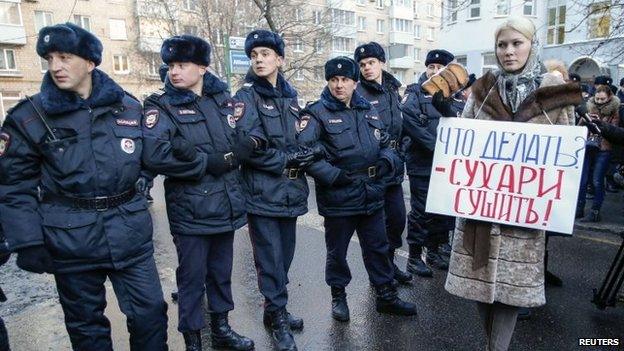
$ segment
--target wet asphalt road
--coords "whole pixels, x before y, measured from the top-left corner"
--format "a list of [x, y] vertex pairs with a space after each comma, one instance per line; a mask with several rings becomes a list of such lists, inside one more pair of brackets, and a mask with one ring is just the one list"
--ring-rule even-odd
[[[316, 211], [314, 197], [310, 196], [310, 214], [299, 219], [297, 248], [290, 275], [290, 312], [305, 318], [305, 329], [295, 335], [300, 350], [482, 350], [484, 336], [474, 303], [448, 294], [443, 289], [445, 272], [436, 271], [433, 279], [416, 278], [413, 284], [399, 288], [401, 298], [417, 303], [420, 314], [409, 318], [380, 315], [375, 311], [374, 290], [369, 286], [358, 243], [353, 241], [348, 253], [353, 279], [347, 290], [352, 321], [345, 323], [335, 322], [330, 315], [330, 292], [324, 281], [324, 267], [325, 253], [322, 222]], [[553, 238], [550, 244], [552, 271], [564, 279], [564, 287], [547, 289], [547, 306], [535, 309], [531, 320], [518, 322], [510, 350], [570, 350], [619, 349], [615, 347], [591, 348], [578, 346], [578, 338], [618, 338], [624, 346], [624, 306], [600, 311], [590, 303], [592, 289], [599, 286], [621, 240], [616, 235], [579, 232], [572, 238]], [[0, 314], [6, 321], [13, 350], [68, 350], [70, 346], [52, 276], [28, 274], [17, 269], [13, 260], [0, 269], [0, 281], [10, 301], [0, 305]], [[272, 350], [272, 342], [262, 324], [262, 298], [257, 288], [256, 276], [247, 230], [244, 228], [236, 233], [233, 289], [236, 309], [230, 313], [231, 324], [240, 333], [254, 339], [257, 350]], [[176, 255], [169, 233], [162, 195], [162, 183], [158, 181], [153, 193], [156, 200], [151, 209], [154, 220], [156, 259], [165, 295], [169, 305], [169, 345], [171, 350], [183, 350], [183, 341], [177, 330], [177, 305], [171, 302], [170, 293], [175, 290]], [[125, 318], [119, 311], [109, 283], [107, 293], [109, 302], [106, 312], [113, 326], [112, 336], [116, 350], [128, 350]], [[405, 252], [399, 252], [398, 261], [401, 267], [406, 263]], [[209, 349], [209, 337], [204, 333], [204, 347]], [[615, 206], [621, 206], [621, 202], [614, 201]]]

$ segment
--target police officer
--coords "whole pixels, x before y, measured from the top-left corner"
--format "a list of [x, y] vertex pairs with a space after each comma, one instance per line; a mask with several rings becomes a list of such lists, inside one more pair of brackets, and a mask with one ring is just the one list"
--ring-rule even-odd
[[18, 104], [8, 115], [0, 135], [0, 212], [10, 247], [17, 252], [17, 265], [25, 270], [37, 273], [53, 273], [73, 350], [112, 350], [110, 323], [104, 314], [106, 289], [104, 283], [108, 277], [111, 281], [122, 311], [127, 317], [131, 350], [166, 350], [167, 309], [153, 256], [152, 224], [145, 197], [134, 190], [141, 173], [141, 152], [143, 147], [141, 128], [141, 105], [103, 72], [95, 68], [102, 60], [102, 44], [92, 33], [70, 23], [41, 28], [37, 42], [37, 53], [48, 62], [49, 68], [43, 79], [40, 93]]
[[396, 78], [382, 68], [385, 61], [385, 53], [381, 45], [375, 42], [371, 42], [357, 47], [354, 54], [354, 60], [359, 63], [360, 73], [360, 78], [356, 91], [371, 103], [376, 109], [385, 126], [389, 141], [389, 146], [395, 153], [400, 162], [393, 177], [389, 178], [386, 186], [384, 206], [386, 233], [388, 238], [389, 248], [388, 257], [393, 264], [394, 272], [394, 279], [401, 283], [408, 283], [412, 278], [411, 274], [401, 271], [394, 262], [395, 250], [402, 246], [402, 234], [405, 227], [406, 213], [402, 184], [404, 177], [404, 169], [403, 156], [399, 151], [399, 143], [402, 131], [402, 116], [399, 108], [400, 98], [398, 90], [401, 84]]
[[326, 267], [326, 283], [331, 287], [333, 319], [346, 322], [350, 319], [345, 290], [351, 279], [349, 268], [346, 260], [347, 248], [353, 233], [357, 232], [369, 278], [377, 293], [376, 307], [378, 312], [403, 315], [417, 314], [415, 305], [399, 299], [396, 289], [392, 284], [394, 273], [391, 261], [388, 257], [389, 248], [384, 225], [384, 204], [385, 180], [395, 176], [397, 167], [401, 163], [394, 151], [379, 141], [385, 126], [375, 108], [355, 90], [359, 72], [357, 63], [350, 58], [342, 56], [329, 60], [325, 65], [325, 79], [329, 82], [318, 101], [308, 105], [302, 113], [299, 141], [310, 146], [322, 146], [327, 156], [307, 167], [307, 172], [315, 178], [316, 192], [319, 214], [325, 218], [325, 236], [327, 252]]
[[175, 238], [179, 264], [176, 275], [178, 289], [179, 317], [178, 330], [183, 334], [187, 351], [201, 350], [201, 330], [205, 325], [202, 304], [205, 289], [209, 306], [212, 347], [236, 350], [250, 350], [254, 348], [253, 341], [234, 332], [228, 324], [228, 312], [234, 309], [231, 288], [234, 231], [245, 225], [245, 202], [238, 169], [240, 160], [246, 158], [259, 143], [251, 136], [236, 134], [236, 120], [242, 116], [244, 106], [231, 100], [226, 84], [207, 71], [210, 61], [210, 45], [204, 40], [196, 36], [183, 35], [165, 39], [161, 49], [161, 58], [170, 67], [164, 90], [150, 96], [144, 103], [144, 162], [149, 170], [166, 176], [165, 193], [170, 228]]
[[440, 116], [456, 116], [462, 112], [464, 103], [457, 99], [444, 99], [440, 91], [432, 97], [421, 88], [422, 83], [448, 64], [454, 60], [454, 56], [446, 50], [431, 50], [428, 54], [425, 62], [426, 70], [420, 77], [419, 82], [408, 86], [403, 97], [401, 107], [403, 114], [403, 133], [411, 139], [406, 148], [406, 163], [410, 184], [410, 198], [411, 210], [408, 216], [408, 230], [407, 241], [409, 245], [409, 256], [407, 270], [420, 276], [431, 277], [433, 273], [429, 267], [421, 258], [422, 248], [427, 247], [427, 262], [436, 268], [444, 270], [448, 269], [448, 261], [438, 253], [438, 246], [448, 241], [448, 232], [454, 228], [454, 218], [425, 212], [426, 202], [436, 137], [436, 131]]
[[302, 330], [303, 320], [290, 314], [286, 309], [288, 298], [287, 285], [289, 281], [288, 274], [295, 250], [296, 228], [297, 217], [307, 212], [308, 185], [301, 167], [312, 161], [314, 154], [302, 151], [296, 140], [299, 110], [296, 92], [279, 71], [284, 59], [284, 41], [278, 34], [265, 30], [254, 30], [247, 35], [245, 43], [246, 54], [251, 60], [251, 68], [245, 79], [246, 83], [236, 94], [235, 98], [245, 103], [245, 113], [238, 125], [248, 130], [259, 123], [266, 143], [264, 150], [253, 154], [251, 158], [243, 163], [242, 172], [247, 198], [247, 207], [250, 237], [253, 247], [260, 291], [265, 299], [263, 321], [269, 329], [279, 350], [295, 350], [296, 346], [291, 330]]

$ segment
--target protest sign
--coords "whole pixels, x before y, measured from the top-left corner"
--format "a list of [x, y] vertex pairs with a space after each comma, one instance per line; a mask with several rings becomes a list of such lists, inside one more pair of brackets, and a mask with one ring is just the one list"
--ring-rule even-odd
[[442, 118], [439, 123], [431, 177], [426, 207], [427, 212], [499, 223], [571, 234], [574, 226], [574, 218], [584, 158], [584, 152], [587, 129], [582, 127], [491, 121], [457, 118]]

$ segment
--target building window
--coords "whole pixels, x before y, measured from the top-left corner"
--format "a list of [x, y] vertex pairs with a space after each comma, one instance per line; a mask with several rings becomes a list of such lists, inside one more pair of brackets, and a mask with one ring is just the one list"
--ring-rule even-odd
[[331, 11], [332, 17], [332, 23], [342, 25], [351, 26], [355, 26], [355, 12], [336, 9], [332, 9]]
[[295, 80], [302, 81], [305, 79], [304, 73], [302, 69], [298, 69], [300, 70], [297, 70], [295, 76]]
[[1, 112], [0, 117], [0, 125], [5, 117], [8, 110], [17, 104], [20, 100], [20, 92], [15, 92], [5, 91], [0, 93], [0, 108]]
[[364, 17], [358, 16], [358, 31], [365, 31], [366, 29], [366, 18]]
[[197, 11], [198, 7], [198, 0], [184, 0], [184, 9], [188, 11]]
[[393, 74], [396, 79], [401, 82], [404, 82], [405, 75], [405, 71], [403, 70], [397, 70], [393, 72], [395, 74]]
[[535, 0], [526, 0], [524, 1], [523, 10], [523, 14], [526, 16], [534, 16], [536, 15], [536, 11]]
[[382, 20], [378, 19], [376, 23], [377, 30], [378, 31], [376, 32], [381, 34], [385, 32], [384, 25], [384, 20]]
[[123, 55], [119, 54], [121, 55], [113, 55], [113, 69], [114, 73], [121, 74], [128, 74], [129, 72], [129, 64], [128, 57], [127, 55]]
[[313, 11], [313, 17], [314, 23], [315, 25], [319, 25], [321, 24], [322, 16], [322, 12], [318, 10], [314, 10], [316, 11]]
[[421, 26], [419, 25], [414, 25], [414, 36], [416, 39], [420, 39], [421, 37]]
[[314, 49], [316, 53], [322, 53], [324, 49], [323, 41], [320, 39], [315, 39], [314, 42]]
[[78, 26], [88, 31], [91, 31], [90, 21], [90, 17], [81, 15], [75, 15], [73, 16], [74, 20], [74, 23]]
[[19, 2], [0, 2], [0, 24], [22, 26], [21, 11]]
[[562, 44], [565, 39], [565, 29], [566, 7], [566, 0], [549, 0], [547, 14], [548, 12], [547, 23], [548, 27], [547, 32], [547, 44]]
[[341, 37], [335, 36], [332, 41], [332, 45], [333, 51], [346, 52], [350, 53], [351, 54], [354, 50], [355, 49], [354, 44], [354, 40], [351, 38]]
[[416, 62], [420, 62], [421, 60], [421, 49], [419, 48], [414, 48], [414, 54], [413, 52], [414, 59]]
[[509, 15], [510, 4], [509, 0], [497, 0], [496, 3], [496, 15], [499, 16], [505, 16]]
[[15, 55], [15, 51], [12, 49], [0, 49], [0, 71], [13, 71], [17, 70], [16, 63]]
[[293, 51], [296, 52], [303, 52], [303, 43], [302, 39], [298, 38], [296, 38], [294, 42]]
[[395, 32], [402, 32], [409, 33], [412, 28], [412, 21], [407, 20], [403, 19], [396, 19], [396, 18], [391, 21], [392, 26], [391, 30]]
[[429, 3], [428, 2], [425, 6], [426, 14], [429, 17], [433, 17], [434, 8], [433, 4]]
[[162, 63], [162, 61], [159, 54], [154, 53], [147, 58], [148, 67], [147, 72], [148, 75], [152, 77], [159, 77], [159, 69]]
[[470, 3], [468, 7], [469, 15], [469, 19], [478, 18], [480, 17], [480, 0], [470, 0]]
[[496, 70], [498, 66], [497, 65], [497, 61], [496, 57], [494, 53], [484, 53], [482, 56], [483, 61], [482, 70], [482, 74], [484, 74], [490, 71]]
[[401, 6], [405, 7], [409, 7], [412, 6], [412, 0], [394, 0], [393, 3], [393, 5]]
[[53, 21], [53, 17], [52, 12], [42, 11], [36, 11], [34, 12], [35, 16], [35, 28], [37, 32], [43, 27], [52, 25]]
[[197, 36], [199, 31], [199, 30], [197, 26], [187, 25], [184, 26], [183, 27], [183, 33], [189, 35]]
[[383, 9], [384, 5], [384, 0], [376, 0], [376, 8], [381, 9]]
[[427, 40], [432, 41], [434, 41], [434, 27], [427, 27]]
[[314, 70], [314, 80], [317, 81], [324, 80], [324, 69], [321, 67], [315, 67]]
[[458, 0], [449, 0], [448, 3], [448, 20], [449, 24], [456, 23], [457, 21], [458, 4]]
[[298, 21], [302, 21], [304, 17], [303, 13], [303, 9], [299, 8], [296, 8], [295, 11], [295, 20]]
[[356, 4], [361, 6], [365, 6], [367, 0], [356, 0]]
[[610, 35], [611, 17], [611, 1], [601, 1], [603, 2], [598, 2], [588, 5], [589, 14], [588, 12], [589, 39], [600, 38], [605, 38]]
[[455, 58], [456, 62], [464, 66], [464, 68], [467, 64], [467, 56], [456, 56]]
[[109, 19], [109, 23], [110, 37], [111, 40], [127, 40], [126, 24], [124, 19]]

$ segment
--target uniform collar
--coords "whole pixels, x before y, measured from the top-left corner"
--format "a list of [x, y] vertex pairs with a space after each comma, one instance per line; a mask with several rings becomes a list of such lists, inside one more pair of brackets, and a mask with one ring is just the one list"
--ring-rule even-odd
[[[172, 85], [167, 77], [165, 84], [165, 90], [170, 104], [175, 106], [187, 104], [196, 100], [198, 97], [193, 91], [184, 89], [178, 89]], [[205, 73], [203, 79], [203, 86], [202, 91], [204, 96], [212, 96], [227, 92], [228, 86], [214, 75], [208, 72]]]
[[377, 91], [375, 92], [383, 93], [387, 91], [394, 91], [398, 89], [401, 85], [401, 84], [393, 75], [388, 72], [384, 70], [382, 73], [382, 85], [374, 81], [365, 80], [360, 72], [360, 79], [359, 81], [362, 86], [368, 90]]
[[[345, 104], [334, 97], [330, 92], [328, 87], [325, 87], [321, 95], [321, 101], [326, 108], [332, 111], [342, 111], [348, 109], [348, 108]], [[351, 101], [351, 109], [362, 109], [367, 110], [371, 108], [370, 103], [364, 98], [355, 90], [352, 96]]]
[[46, 73], [42, 82], [40, 95], [43, 108], [47, 114], [54, 115], [75, 111], [84, 108], [94, 108], [106, 106], [121, 102], [125, 94], [124, 90], [107, 75], [96, 68], [92, 73], [92, 92], [89, 98], [85, 100], [81, 98], [75, 93], [59, 89], [53, 81], [49, 72]]
[[273, 87], [267, 80], [259, 77], [250, 69], [245, 77], [245, 81], [253, 83], [253, 89], [259, 94], [265, 97], [274, 98], [295, 98], [297, 95], [297, 93], [291, 85], [286, 81], [281, 72], [278, 72], [277, 81], [277, 86]]

